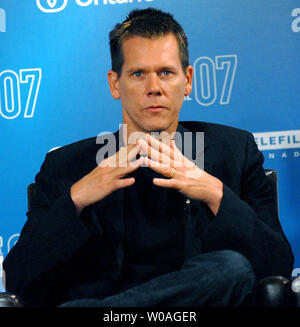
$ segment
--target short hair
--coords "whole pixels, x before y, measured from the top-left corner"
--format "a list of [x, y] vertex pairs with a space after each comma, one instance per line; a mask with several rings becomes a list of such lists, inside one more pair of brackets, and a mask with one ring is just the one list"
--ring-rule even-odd
[[154, 8], [149, 8], [138, 10], [139, 9], [132, 10], [123, 22], [116, 24], [113, 30], [109, 34], [110, 49], [112, 66], [113, 71], [117, 72], [119, 78], [121, 76], [122, 68], [124, 62], [124, 58], [122, 48], [123, 41], [134, 36], [139, 36], [149, 38], [156, 38], [172, 33], [175, 35], [178, 44], [182, 67], [184, 71], [189, 64], [188, 41], [187, 37], [181, 25], [175, 20], [171, 14]]

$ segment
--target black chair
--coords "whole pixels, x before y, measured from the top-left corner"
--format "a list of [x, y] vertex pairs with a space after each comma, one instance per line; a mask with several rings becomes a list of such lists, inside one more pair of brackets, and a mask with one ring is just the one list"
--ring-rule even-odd
[[[257, 287], [256, 302], [258, 307], [280, 307], [295, 306], [300, 307], [300, 287], [297, 293], [292, 290], [294, 284], [300, 282], [300, 278], [292, 278], [289, 280], [281, 276], [269, 276], [259, 281]], [[272, 187], [273, 193], [273, 198], [275, 202], [276, 207], [276, 211], [278, 222], [279, 220], [279, 212], [278, 189], [278, 178], [276, 170], [270, 169], [265, 169], [266, 176], [268, 177]]]
[[[296, 306], [300, 307], [300, 287], [295, 287], [293, 287], [294, 291], [292, 289], [292, 285], [300, 285], [300, 277], [289, 280], [281, 276], [269, 276], [259, 281], [257, 285], [255, 302], [258, 307], [279, 307]], [[278, 200], [278, 180], [276, 171], [271, 169], [265, 169], [265, 172], [271, 183], [273, 191], [273, 197], [276, 204], [277, 214], [277, 219], [279, 219]], [[5, 292], [0, 294], [0, 307], [18, 307], [23, 305], [16, 295]], [[35, 190], [35, 184], [33, 183], [28, 186], [27, 192], [28, 200], [28, 211], [30, 208], [30, 202]], [[298, 291], [294, 292], [296, 288]]]

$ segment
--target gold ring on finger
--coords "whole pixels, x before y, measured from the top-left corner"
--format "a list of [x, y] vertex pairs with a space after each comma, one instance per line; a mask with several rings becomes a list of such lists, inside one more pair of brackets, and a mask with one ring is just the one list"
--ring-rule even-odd
[[171, 173], [170, 178], [173, 178], [175, 174], [175, 170], [173, 167]]

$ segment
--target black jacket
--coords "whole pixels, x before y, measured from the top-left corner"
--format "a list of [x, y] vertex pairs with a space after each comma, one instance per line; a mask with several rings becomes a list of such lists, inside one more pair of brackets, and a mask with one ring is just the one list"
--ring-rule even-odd
[[[123, 262], [124, 219], [123, 200], [125, 189], [116, 191], [101, 201], [84, 209], [79, 218], [70, 196], [70, 186], [97, 166], [96, 156], [101, 145], [96, 144], [96, 138], [89, 138], [48, 153], [39, 173], [36, 177], [36, 190], [26, 222], [22, 230], [19, 240], [6, 257], [4, 263], [7, 291], [17, 294], [29, 305], [57, 305], [72, 298], [85, 297], [104, 297], [114, 292], [116, 282], [120, 278]], [[282, 275], [289, 278], [293, 267], [293, 254], [277, 218], [271, 188], [263, 170], [263, 156], [258, 150], [252, 134], [243, 130], [215, 124], [198, 122], [180, 122], [178, 129], [179, 133], [204, 131], [205, 144], [204, 151], [205, 171], [220, 179], [224, 183], [223, 198], [217, 216], [213, 215], [205, 204], [200, 201], [191, 200], [191, 213], [194, 224], [194, 232], [203, 252], [227, 249], [235, 250], [246, 256], [251, 263], [258, 279], [271, 275]]]

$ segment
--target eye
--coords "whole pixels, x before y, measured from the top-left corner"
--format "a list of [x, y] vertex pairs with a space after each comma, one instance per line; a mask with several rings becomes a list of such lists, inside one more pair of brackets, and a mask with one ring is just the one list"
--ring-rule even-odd
[[162, 77], [169, 77], [172, 73], [172, 72], [168, 70], [164, 70], [160, 73]]
[[132, 74], [134, 77], [140, 77], [144, 74], [143, 73], [142, 71], [137, 71]]

